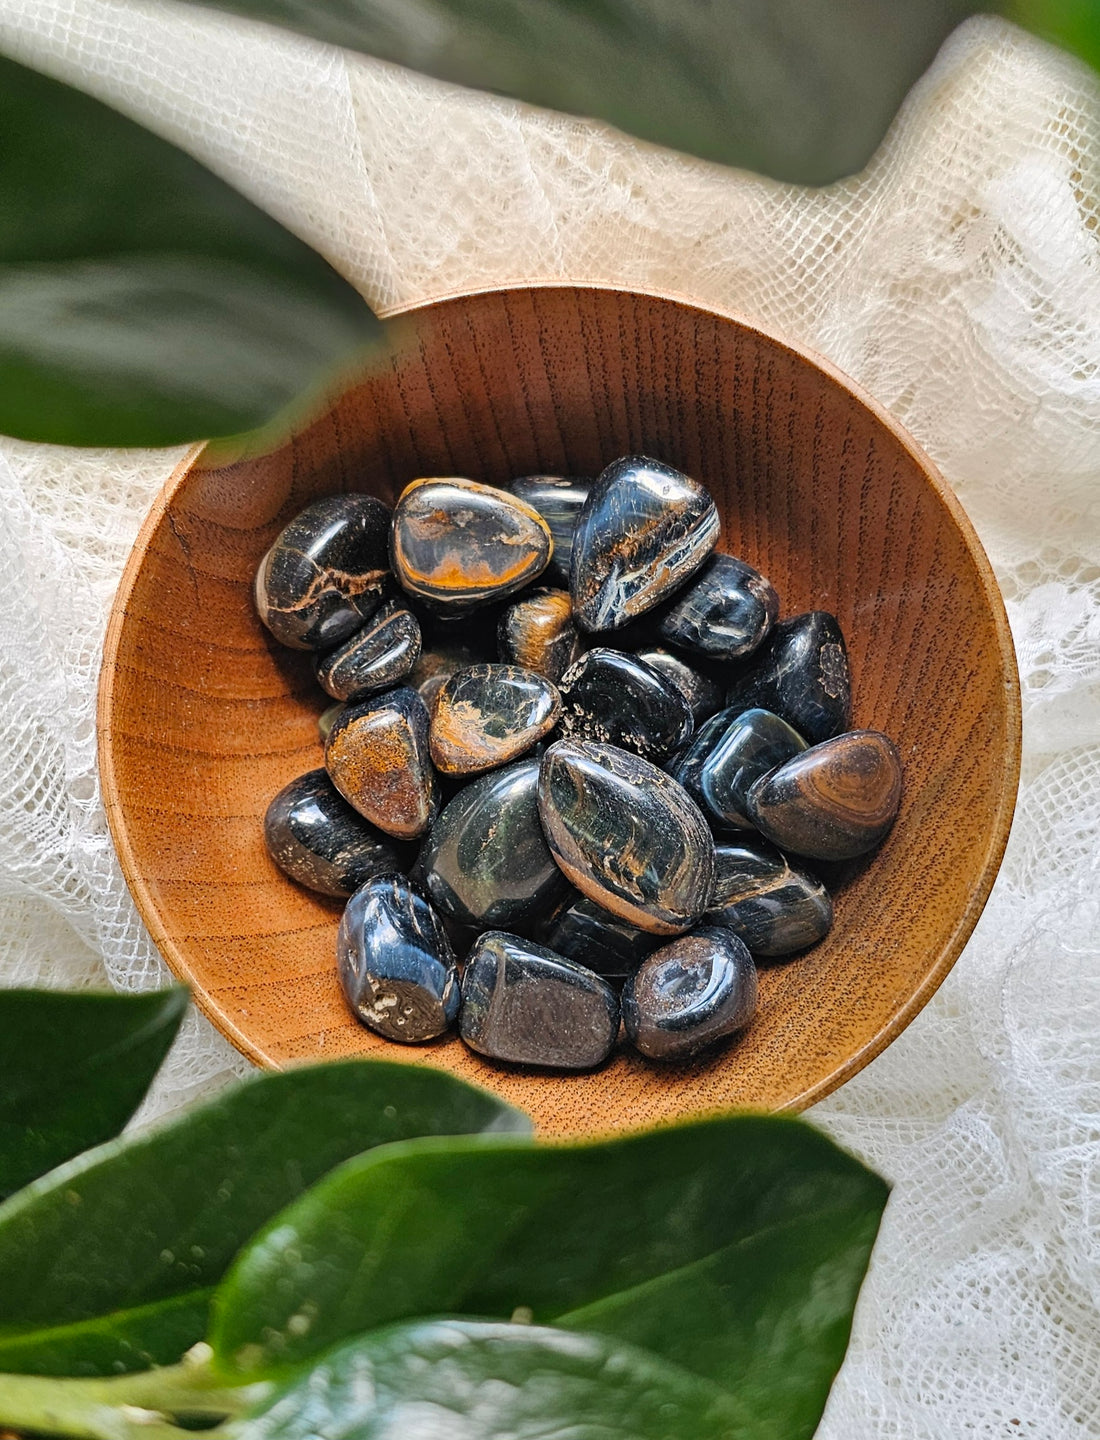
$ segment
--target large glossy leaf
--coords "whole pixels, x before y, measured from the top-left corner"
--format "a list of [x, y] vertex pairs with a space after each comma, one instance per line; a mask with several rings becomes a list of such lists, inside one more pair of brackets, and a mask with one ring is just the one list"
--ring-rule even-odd
[[152, 1134], [113, 1141], [51, 1173], [0, 1205], [0, 1369], [45, 1373], [96, 1373], [172, 1360], [203, 1334], [209, 1286], [217, 1282], [240, 1247], [261, 1225], [336, 1164], [371, 1147], [415, 1135], [527, 1130], [527, 1119], [483, 1092], [430, 1069], [379, 1062], [353, 1061], [256, 1077]]
[[165, 992], [137, 995], [16, 990], [0, 990], [0, 1200], [71, 1157], [118, 1134], [135, 1111], [175, 1037], [188, 1003], [188, 991], [179, 987]]
[[360, 297], [311, 249], [186, 154], [89, 96], [0, 57], [0, 432], [37, 440], [96, 445], [161, 445], [253, 428], [364, 346], [379, 343], [380, 327]]

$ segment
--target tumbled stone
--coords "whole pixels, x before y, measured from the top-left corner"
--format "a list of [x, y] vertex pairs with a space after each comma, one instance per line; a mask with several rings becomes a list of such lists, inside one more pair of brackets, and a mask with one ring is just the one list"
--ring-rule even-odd
[[431, 720], [430, 745], [432, 760], [441, 773], [449, 775], [471, 774], [501, 765], [531, 749], [556, 724], [561, 706], [556, 687], [545, 678], [518, 666], [502, 664], [479, 664], [456, 672], [446, 679], [438, 693]]
[[812, 874], [792, 867], [785, 857], [764, 840], [754, 836], [737, 843], [717, 844], [714, 885], [704, 924], [729, 927], [755, 956], [772, 957], [787, 955], [816, 943], [826, 935], [833, 924], [833, 905], [827, 890]]
[[569, 1070], [586, 1070], [598, 1065], [608, 1057], [618, 1035], [619, 1002], [612, 988], [596, 974], [542, 946], [499, 931], [482, 934], [467, 957], [463, 976], [460, 1036], [473, 1050], [494, 1060]]
[[316, 677], [324, 689], [337, 699], [344, 700], [396, 685], [411, 671], [420, 654], [421, 638], [418, 622], [409, 610], [396, 601], [390, 601], [382, 606], [362, 628], [335, 650], [317, 658], [315, 667]]
[[718, 823], [708, 814], [701, 790], [700, 779], [702, 767], [724, 730], [736, 717], [738, 711], [734, 709], [723, 709], [706, 720], [684, 745], [677, 750], [665, 763], [666, 770], [687, 792], [691, 798], [713, 824]]
[[560, 740], [550, 747], [543, 758], [539, 782], [539, 811], [545, 834], [559, 866], [576, 887], [602, 907], [644, 930], [660, 934], [676, 933], [689, 927], [707, 907], [713, 874], [713, 841], [704, 817], [689, 796], [671, 777], [643, 758], [606, 744]]
[[322, 745], [326, 742], [333, 726], [343, 711], [345, 707], [343, 702], [336, 702], [325, 709], [318, 718], [318, 732]]
[[747, 794], [752, 785], [765, 774], [806, 749], [806, 743], [790, 725], [767, 710], [756, 708], [744, 712], [734, 718], [719, 736], [700, 767], [699, 785], [704, 811], [723, 825], [738, 828], [753, 828], [747, 813]]
[[486, 774], [461, 789], [443, 808], [423, 846], [412, 875], [442, 914], [464, 926], [520, 929], [553, 906], [568, 888], [544, 837], [538, 813], [539, 760], [530, 758]]
[[404, 876], [392, 874], [371, 879], [353, 895], [345, 909], [338, 932], [337, 951], [339, 980], [350, 1008], [362, 1023], [388, 1039], [405, 1042], [427, 1041], [445, 1033], [458, 1014], [461, 996], [456, 964], [443, 924], [428, 902], [414, 890]]
[[541, 588], [527, 593], [505, 609], [498, 623], [497, 637], [499, 660], [532, 670], [557, 684], [566, 669], [579, 657], [583, 646], [573, 621], [571, 599], [567, 591]]
[[439, 808], [438, 781], [429, 756], [429, 713], [415, 690], [400, 687], [347, 705], [330, 732], [325, 751], [325, 765], [337, 789], [357, 811], [388, 834], [409, 840], [425, 833]]
[[880, 843], [892, 827], [900, 804], [902, 785], [901, 759], [892, 741], [878, 731], [850, 731], [808, 749], [756, 782], [749, 791], [747, 805], [750, 818], [761, 833], [785, 850], [820, 860], [845, 860], [867, 852]]
[[322, 894], [345, 898], [372, 876], [401, 869], [398, 853], [388, 837], [364, 820], [338, 793], [324, 769], [315, 769], [291, 781], [272, 799], [265, 816], [263, 837], [272, 860], [292, 879]]
[[486, 657], [464, 638], [452, 641], [433, 638], [430, 648], [425, 645], [418, 660], [406, 680], [406, 684], [418, 691], [430, 713], [434, 710], [435, 700], [443, 684], [450, 675], [473, 664], [482, 663]]
[[672, 683], [688, 704], [695, 726], [700, 725], [724, 707], [724, 690], [718, 683], [665, 648], [657, 646], [646, 646], [635, 651], [636, 658], [656, 670]]
[[547, 476], [519, 477], [508, 486], [512, 493], [536, 510], [548, 524], [553, 540], [553, 552], [546, 576], [564, 586], [569, 586], [573, 539], [576, 521], [592, 484], [591, 477]]
[[575, 900], [556, 913], [538, 937], [554, 951], [593, 971], [611, 982], [621, 982], [636, 970], [642, 959], [661, 943], [659, 937], [630, 924], [574, 891]]
[[381, 603], [389, 570], [388, 550], [390, 509], [373, 496], [335, 495], [310, 504], [284, 528], [260, 562], [254, 582], [254, 599], [259, 618], [282, 644], [299, 649], [324, 649], [337, 645], [359, 628]]
[[686, 700], [669, 680], [637, 657], [602, 646], [588, 650], [563, 676], [559, 686], [562, 701], [561, 730], [570, 737], [613, 744], [656, 761], [664, 759], [687, 740], [693, 729], [692, 715]]
[[751, 566], [730, 555], [720, 554], [713, 557], [663, 611], [657, 626], [658, 635], [666, 642], [715, 660], [731, 660], [746, 656], [757, 648], [776, 620], [779, 612], [779, 598], [771, 584]]
[[849, 668], [844, 640], [835, 617], [826, 611], [813, 611], [776, 623], [765, 641], [746, 663], [727, 692], [726, 705], [742, 710], [760, 707], [779, 715], [812, 745], [845, 731], [850, 723], [851, 712]]
[[547, 524], [532, 507], [500, 489], [461, 478], [417, 479], [404, 489], [393, 514], [391, 549], [392, 566], [403, 588], [433, 606], [459, 614], [491, 601], [505, 598], [531, 581], [547, 567], [553, 545]]
[[611, 463], [594, 482], [576, 523], [570, 584], [575, 615], [580, 626], [587, 631], [615, 630], [664, 601], [703, 565], [719, 536], [720, 522], [713, 500], [701, 485], [668, 465], [642, 456], [628, 456]]
[[756, 968], [747, 948], [730, 929], [702, 925], [651, 954], [625, 986], [622, 996], [622, 1016], [627, 1039], [648, 1059], [675, 1061], [688, 1059], [747, 1026], [755, 1015], [758, 986]]

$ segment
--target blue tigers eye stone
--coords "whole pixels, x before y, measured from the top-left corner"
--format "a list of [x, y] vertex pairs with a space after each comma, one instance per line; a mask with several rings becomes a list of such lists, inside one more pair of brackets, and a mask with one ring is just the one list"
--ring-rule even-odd
[[729, 927], [756, 957], [779, 957], [801, 950], [825, 937], [833, 924], [833, 906], [825, 886], [808, 872], [794, 868], [782, 854], [759, 836], [748, 836], [739, 843], [717, 844], [714, 885], [704, 924]]
[[670, 651], [660, 646], [645, 646], [635, 651], [636, 658], [660, 673], [678, 690], [688, 704], [696, 728], [724, 707], [724, 690], [717, 682]]
[[703, 926], [650, 954], [626, 985], [622, 995], [622, 1015], [627, 1038], [646, 1058], [669, 1061], [685, 1061], [747, 1026], [755, 1014], [757, 999], [757, 972], [748, 948], [727, 928]]
[[518, 666], [503, 664], [479, 664], [457, 671], [447, 678], [436, 696], [431, 722], [430, 743], [433, 762], [444, 775], [463, 775], [483, 771], [517, 758], [548, 734], [557, 721], [561, 706], [557, 688], [542, 676]]
[[659, 761], [683, 744], [692, 733], [693, 721], [689, 705], [670, 680], [636, 657], [603, 646], [588, 650], [565, 674], [559, 683], [562, 702], [561, 731], [572, 738], [602, 741]]
[[778, 617], [779, 598], [771, 584], [753, 568], [733, 556], [722, 554], [713, 557], [663, 611], [657, 625], [657, 633], [662, 640], [713, 660], [731, 660], [743, 657], [757, 648]]
[[417, 692], [408, 687], [400, 687], [348, 703], [329, 731], [325, 752], [325, 765], [338, 791], [361, 814], [388, 834], [410, 840], [425, 833], [439, 809], [440, 797], [438, 780], [429, 755], [429, 719], [426, 707]]
[[746, 711], [735, 717], [719, 735], [700, 767], [698, 781], [704, 810], [722, 825], [737, 828], [753, 828], [747, 812], [747, 794], [752, 785], [769, 771], [808, 748], [801, 736], [783, 720], [766, 710], [757, 708]]
[[547, 523], [553, 539], [553, 554], [545, 575], [559, 585], [569, 586], [573, 539], [576, 522], [592, 484], [591, 477], [579, 477], [534, 475], [517, 478], [508, 487], [513, 494], [537, 511]]
[[763, 644], [739, 668], [726, 694], [726, 705], [739, 710], [762, 708], [780, 716], [812, 745], [845, 731], [851, 723], [850, 673], [844, 639], [834, 615], [823, 611], [812, 611], [775, 624]]
[[421, 634], [418, 622], [409, 610], [396, 601], [389, 601], [353, 635], [336, 649], [318, 658], [315, 665], [316, 678], [328, 694], [339, 700], [346, 700], [396, 685], [408, 675], [418, 660], [421, 648]]
[[266, 811], [264, 826], [265, 843], [272, 860], [292, 879], [318, 892], [335, 897], [346, 897], [374, 875], [396, 871], [403, 868], [395, 843], [359, 815], [336, 790], [325, 770], [317, 769], [296, 778], [277, 793]]
[[575, 901], [557, 912], [538, 935], [553, 951], [582, 965], [610, 981], [620, 983], [636, 970], [642, 959], [661, 943], [659, 937], [634, 926], [598, 906], [595, 902], [574, 892]]

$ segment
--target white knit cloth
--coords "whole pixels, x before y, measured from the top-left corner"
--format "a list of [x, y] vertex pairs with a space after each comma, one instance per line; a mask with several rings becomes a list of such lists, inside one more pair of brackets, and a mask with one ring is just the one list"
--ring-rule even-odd
[[[824, 1440], [940, 1440], [1026, 1436], [1047, 1440], [1100, 1436], [1100, 250], [1100, 83], [1081, 66], [1000, 21], [973, 20], [951, 39], [863, 176], [821, 192], [801, 192], [637, 146], [600, 128], [465, 94], [289, 35], [180, 6], [81, 0], [0, 0], [0, 49], [83, 86], [182, 144], [312, 242], [379, 308], [498, 282], [560, 277], [667, 289], [740, 310], [831, 357], [906, 424], [939, 463], [975, 522], [999, 575], [1018, 647], [1025, 712], [1025, 776], [1002, 876], [973, 939], [934, 1001], [881, 1057], [812, 1116], [896, 1183], [849, 1351], [820, 1433]], [[97, 794], [93, 695], [106, 613], [141, 517], [176, 458], [170, 453], [75, 452], [0, 441], [0, 982], [148, 988], [166, 976], [119, 875]], [[205, 1022], [193, 1019], [147, 1112], [165, 1111], [246, 1067]]]

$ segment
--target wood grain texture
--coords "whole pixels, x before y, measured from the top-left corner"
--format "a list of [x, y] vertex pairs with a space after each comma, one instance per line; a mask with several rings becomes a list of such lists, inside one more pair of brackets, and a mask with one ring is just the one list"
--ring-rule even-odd
[[[602, 1133], [730, 1107], [800, 1108], [827, 1093], [874, 1057], [926, 1003], [958, 955], [986, 900], [1007, 839], [1019, 774], [1019, 689], [1005, 613], [988, 563], [958, 504], [925, 456], [895, 422], [828, 364], [750, 325], [682, 302], [606, 289], [555, 286], [490, 292], [430, 304], [400, 319], [394, 359], [269, 454], [196, 452], [174, 475], [149, 516], [127, 567], [108, 630], [100, 689], [99, 758], [107, 813], [127, 879], [157, 946], [212, 1020], [252, 1059], [270, 1067], [359, 1053], [439, 1066], [488, 1086], [532, 1114], [545, 1134]], [[368, 491], [390, 502], [416, 476], [462, 475], [500, 485], [523, 473], [597, 473], [608, 460], [633, 451], [655, 456], [702, 480], [718, 500], [722, 548], [761, 570], [779, 590], [784, 616], [815, 607], [835, 611], [850, 646], [856, 727], [884, 730], [898, 745], [906, 775], [899, 819], [879, 854], [836, 872], [836, 926], [823, 944], [795, 961], [762, 966], [759, 1016], [745, 1036], [715, 1058], [693, 1068], [657, 1068], [626, 1052], [595, 1076], [554, 1077], [489, 1066], [454, 1040], [400, 1048], [369, 1034], [350, 1017], [336, 982], [334, 948], [339, 906], [288, 882], [264, 852], [262, 819], [270, 798], [292, 778], [322, 763], [316, 720], [329, 701], [313, 680], [308, 657], [278, 648], [255, 619], [249, 589], [257, 563], [280, 529], [311, 500], [338, 491]]]

